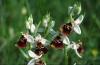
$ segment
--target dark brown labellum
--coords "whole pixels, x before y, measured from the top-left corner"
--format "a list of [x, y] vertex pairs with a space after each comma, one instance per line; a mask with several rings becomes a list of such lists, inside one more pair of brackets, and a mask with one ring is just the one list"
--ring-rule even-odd
[[22, 48], [26, 47], [27, 43], [26, 45], [27, 41], [27, 39], [22, 35], [17, 43], [18, 45], [18, 47]]
[[37, 49], [39, 48], [35, 49], [34, 53], [38, 55], [41, 55], [42, 53], [41, 49]]
[[60, 32], [65, 35], [69, 35], [72, 30], [72, 24], [71, 23], [68, 23], [64, 24], [62, 27], [61, 25]]
[[84, 51], [82, 44], [79, 44], [79, 48], [77, 49], [78, 53], [83, 53]]
[[48, 51], [49, 50], [45, 47], [41, 48], [34, 49], [36, 50], [34, 51], [37, 55], [46, 54]]
[[63, 48], [64, 46], [63, 42], [62, 41], [60, 36], [57, 36], [51, 43], [51, 47], [58, 48]]
[[45, 61], [44, 63], [41, 59], [38, 59], [35, 63], [35, 65], [45, 65]]
[[41, 48], [41, 51], [44, 53], [42, 54], [46, 54], [48, 51], [49, 50], [45, 47], [42, 47], [44, 48]]
[[41, 42], [37, 42], [36, 45], [37, 48], [41, 48], [45, 46], [41, 43]]

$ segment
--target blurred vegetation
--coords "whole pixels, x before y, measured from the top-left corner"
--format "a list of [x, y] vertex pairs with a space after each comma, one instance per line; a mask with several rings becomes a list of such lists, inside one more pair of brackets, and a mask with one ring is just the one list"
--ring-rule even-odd
[[[70, 37], [71, 40], [77, 41], [78, 39], [82, 40], [84, 45], [85, 51], [82, 59], [80, 59], [73, 53], [74, 54], [69, 53], [70, 57], [68, 65], [73, 65], [75, 61], [77, 64], [78, 65], [100, 65], [100, 49], [99, 51], [100, 45], [100, 0], [0, 0], [0, 65], [26, 65], [28, 61], [26, 60], [20, 52], [18, 48], [15, 47], [15, 45], [19, 37], [20, 33], [20, 32], [25, 31], [25, 21], [28, 16], [32, 13], [34, 19], [34, 23], [38, 23], [46, 13], [50, 12], [51, 16], [56, 22], [55, 30], [56, 28], [57, 30], [59, 25], [60, 27], [60, 24], [66, 22], [66, 21], [68, 17], [68, 6], [72, 5], [76, 2], [80, 2], [82, 6], [82, 13], [85, 13], [85, 18], [82, 24], [81, 23], [82, 35], [78, 36], [77, 34], [73, 33]], [[64, 65], [64, 59], [63, 52], [60, 50], [52, 50], [52, 49], [48, 52], [47, 56], [48, 58], [46, 59], [47, 65]]]

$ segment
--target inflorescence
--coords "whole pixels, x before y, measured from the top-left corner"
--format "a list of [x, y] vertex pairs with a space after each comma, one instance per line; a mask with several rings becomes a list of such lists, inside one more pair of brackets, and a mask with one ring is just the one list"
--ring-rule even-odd
[[[44, 54], [45, 55], [49, 50], [48, 49], [49, 47], [59, 49], [63, 49], [65, 48], [66, 50], [71, 49], [73, 49], [77, 55], [78, 57], [82, 58], [81, 54], [82, 54], [84, 50], [82, 44], [82, 42], [80, 41], [76, 42], [72, 41], [70, 41], [68, 37], [69, 37], [69, 35], [73, 32], [75, 32], [80, 35], [81, 33], [80, 24], [82, 23], [84, 16], [85, 15], [80, 14], [81, 10], [81, 6], [80, 5], [78, 6], [74, 5], [73, 8], [71, 5], [68, 10], [68, 11], [70, 18], [70, 22], [64, 24], [60, 26], [59, 30], [57, 32], [53, 29], [55, 22], [55, 21], [51, 19], [50, 14], [48, 14], [44, 17], [42, 21], [40, 21], [37, 25], [33, 24], [33, 18], [31, 14], [26, 21], [26, 27], [27, 31], [22, 33], [21, 34], [21, 35], [17, 43], [17, 47], [20, 48], [27, 48], [28, 50], [29, 51], [25, 54], [29, 56], [27, 57], [32, 59], [28, 62], [28, 64], [26, 65], [46, 65], [46, 61], [45, 63], [42, 58]], [[51, 39], [45, 39], [50, 35], [52, 36]], [[77, 15], [76, 14], [78, 15], [77, 19], [76, 20], [73, 16]], [[73, 11], [76, 11], [77, 9], [77, 13]]]

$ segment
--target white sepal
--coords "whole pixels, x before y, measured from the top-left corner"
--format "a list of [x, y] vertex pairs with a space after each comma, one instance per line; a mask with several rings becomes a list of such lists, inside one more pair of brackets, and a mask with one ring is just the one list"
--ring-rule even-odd
[[71, 44], [70, 43], [69, 39], [66, 35], [63, 39], [63, 43], [67, 45]]
[[84, 18], [83, 14], [82, 16], [81, 14], [74, 22], [75, 25], [80, 25], [82, 22]]
[[25, 34], [24, 35], [24, 36], [27, 40], [27, 42], [32, 43], [34, 43], [34, 38], [30, 35], [27, 33]]
[[36, 43], [37, 42], [40, 42], [45, 45], [46, 43], [46, 39], [42, 38], [40, 34], [38, 34], [35, 38]]
[[80, 25], [75, 25], [73, 28], [73, 29], [76, 33], [80, 35], [81, 34], [81, 30], [79, 26]]
[[33, 51], [29, 50], [28, 52], [29, 56], [33, 58], [34, 59], [39, 59], [42, 55], [39, 56], [34, 53]]
[[28, 63], [27, 65], [35, 65], [35, 59], [31, 59]]

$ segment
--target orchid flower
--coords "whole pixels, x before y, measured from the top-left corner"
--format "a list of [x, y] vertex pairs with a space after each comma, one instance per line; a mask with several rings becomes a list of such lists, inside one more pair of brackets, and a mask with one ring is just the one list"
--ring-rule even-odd
[[35, 42], [40, 42], [44, 45], [45, 45], [47, 40], [43, 38], [42, 38], [40, 34], [38, 34], [35, 38]]
[[79, 48], [82, 47], [80, 45], [81, 43], [76, 44], [76, 43], [72, 41], [72, 45], [71, 43], [68, 47], [69, 48], [75, 49], [74, 50], [78, 57], [82, 58], [82, 56], [80, 54], [81, 51], [83, 51], [83, 48]]
[[22, 48], [26, 47], [27, 43], [27, 42], [33, 44], [34, 42], [34, 38], [30, 35], [27, 33], [24, 34], [23, 32], [22, 35], [19, 40], [18, 42], [18, 46], [21, 48]]

